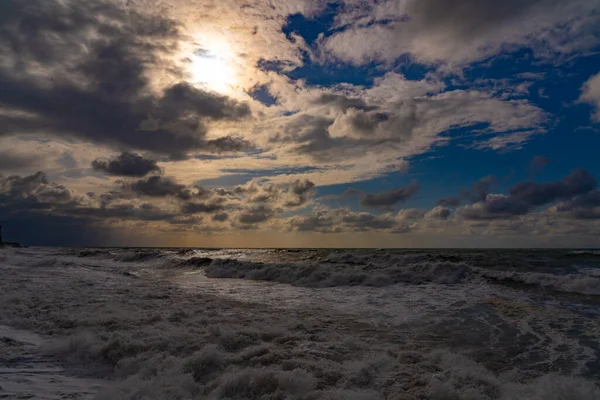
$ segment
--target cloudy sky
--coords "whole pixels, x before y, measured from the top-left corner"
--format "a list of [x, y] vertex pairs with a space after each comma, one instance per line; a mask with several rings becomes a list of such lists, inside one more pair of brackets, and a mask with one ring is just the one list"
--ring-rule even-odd
[[83, 245], [294, 247], [600, 246], [600, 39], [600, 0], [346, 0], [5, 0], [0, 3], [0, 216], [6, 238], [30, 244]]

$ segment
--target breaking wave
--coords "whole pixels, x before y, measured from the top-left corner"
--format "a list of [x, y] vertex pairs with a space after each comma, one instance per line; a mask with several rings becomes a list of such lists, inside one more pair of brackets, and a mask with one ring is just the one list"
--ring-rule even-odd
[[[409, 254], [394, 254], [389, 252], [311, 251], [233, 251], [81, 249], [59, 254], [53, 250], [0, 253], [0, 324], [18, 326], [47, 336], [41, 350], [74, 371], [103, 379], [104, 385], [97, 399], [295, 399], [299, 400], [338, 399], [526, 400], [599, 399], [600, 354], [596, 300], [570, 295], [555, 303], [552, 291], [540, 301], [537, 288], [598, 296], [600, 272], [593, 264], [571, 265], [554, 270], [537, 253], [526, 267], [513, 255]], [[169, 271], [185, 280], [186, 274], [273, 282], [324, 289], [318, 290], [199, 278], [241, 294], [235, 299], [204, 290], [190, 291], [164, 279], [130, 279], [145, 270]], [[265, 292], [302, 297], [300, 307], [274, 307], [251, 300]], [[573, 304], [596, 307], [594, 315], [571, 312]], [[391, 321], [391, 315], [416, 314], [415, 318]], [[347, 303], [350, 298], [359, 300], [342, 311], [334, 303]]]
[[[429, 251], [400, 253], [386, 250], [358, 251], [346, 250], [237, 250], [149, 249], [74, 249], [63, 253], [51, 253], [54, 257], [35, 260], [32, 265], [74, 267], [89, 262], [82, 259], [92, 259], [99, 264], [111, 262], [115, 265], [122, 265], [130, 276], [139, 276], [137, 269], [153, 269], [175, 273], [177, 269], [203, 271], [208, 278], [226, 278], [273, 282], [311, 288], [320, 288], [350, 286], [383, 287], [400, 284], [420, 285], [430, 283], [452, 285], [478, 281], [496, 284], [539, 288], [552, 291], [600, 297], [600, 270], [596, 250], [542, 251], [459, 251], [451, 252]], [[74, 257], [66, 259], [61, 258], [59, 254], [67, 254]]]
[[479, 275], [492, 280], [502, 282], [513, 282], [545, 288], [552, 289], [557, 291], [575, 293], [586, 295], [600, 295], [600, 279], [596, 277], [583, 275], [579, 274], [559, 275], [529, 272], [501, 271], [494, 271], [478, 269]]
[[345, 255], [334, 260], [328, 259], [324, 262], [303, 264], [286, 264], [255, 262], [230, 259], [193, 258], [188, 261], [184, 261], [182, 265], [202, 267], [209, 278], [231, 278], [275, 282], [307, 287], [320, 288], [342, 286], [359, 286], [382, 287], [403, 283], [412, 284], [434, 283], [443, 284], [458, 284], [478, 279], [500, 284], [504, 283], [508, 284], [513, 283], [533, 286], [561, 292], [575, 293], [585, 295], [600, 295], [600, 276], [592, 275], [599, 270], [586, 271], [582, 269], [576, 273], [563, 274], [536, 272], [521, 272], [513, 270], [497, 270], [470, 265], [464, 262], [444, 261], [421, 261], [402, 259], [402, 263], [388, 265], [389, 259], [382, 264], [375, 264], [371, 257], [368, 261], [355, 259]]
[[209, 278], [232, 278], [267, 281], [310, 287], [361, 286], [371, 286], [380, 287], [403, 283], [417, 284], [430, 282], [444, 284], [458, 283], [469, 277], [470, 269], [466, 264], [445, 262], [416, 264], [405, 267], [390, 267], [383, 269], [373, 269], [368, 266], [347, 265], [341, 266], [324, 266], [316, 264], [275, 264], [239, 261], [232, 259], [215, 259], [203, 268]]
[[161, 258], [164, 256], [164, 253], [160, 251], [132, 251], [128, 252], [124, 252], [118, 254], [114, 257], [115, 261], [126, 262], [139, 262], [151, 260]]

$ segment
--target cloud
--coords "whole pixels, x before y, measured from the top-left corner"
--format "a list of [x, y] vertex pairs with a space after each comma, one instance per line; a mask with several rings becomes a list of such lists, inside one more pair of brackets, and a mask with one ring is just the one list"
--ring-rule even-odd
[[238, 221], [243, 224], [256, 224], [264, 222], [272, 218], [275, 214], [275, 210], [269, 206], [260, 204], [262, 205], [253, 205], [245, 209], [240, 213], [238, 217]]
[[160, 170], [155, 160], [148, 160], [136, 153], [124, 152], [112, 159], [97, 159], [92, 162], [92, 167], [97, 170], [103, 171], [112, 175], [138, 177], [144, 176], [152, 172], [159, 172]]
[[350, 227], [355, 231], [380, 230], [389, 229], [396, 225], [396, 221], [392, 218], [388, 216], [377, 216], [363, 212], [359, 213], [349, 212], [342, 217], [342, 222], [346, 227]]
[[513, 0], [498, 2], [491, 0], [462, 0], [450, 2], [442, 0], [409, 0], [401, 2], [393, 1], [351, 3], [337, 19], [336, 33], [322, 40], [322, 51], [333, 55], [339, 59], [359, 65], [374, 61], [390, 63], [403, 54], [409, 54], [419, 62], [431, 64], [442, 62], [462, 64], [484, 59], [500, 52], [525, 47], [533, 47], [539, 57], [548, 57], [592, 49], [599, 42], [594, 33], [597, 26], [599, 5], [597, 1], [577, 0], [566, 2], [558, 0]]
[[504, 219], [527, 214], [539, 206], [550, 204], [560, 200], [567, 200], [577, 196], [589, 194], [597, 185], [597, 180], [591, 173], [578, 168], [559, 181], [540, 183], [529, 181], [520, 182], [509, 189], [509, 195], [496, 194], [487, 195], [485, 199], [470, 205], [459, 208], [457, 214], [466, 219], [484, 220], [489, 219]]
[[311, 191], [315, 185], [312, 181], [306, 180], [295, 180], [289, 184], [289, 187], [284, 205], [288, 207], [298, 207], [303, 205], [310, 199]]
[[[219, 203], [210, 203], [202, 202], [196, 203], [192, 202], [188, 202], [183, 204], [181, 208], [182, 213], [186, 214], [207, 213], [214, 213], [223, 209], [223, 204]], [[221, 217], [217, 217], [216, 220], [220, 220]], [[218, 215], [223, 215], [222, 213]]]
[[49, 209], [55, 206], [63, 206], [79, 200], [72, 191], [59, 184], [49, 182], [45, 173], [38, 172], [32, 175], [26, 176], [13, 175], [6, 177], [0, 176], [0, 201], [3, 205], [3, 214], [13, 212], [24, 210]]
[[140, 221], [172, 221], [179, 217], [176, 213], [136, 199], [127, 198], [117, 193], [107, 193], [102, 196], [96, 196], [92, 194], [83, 194], [59, 184], [49, 181], [45, 173], [38, 172], [28, 176], [18, 176], [0, 177], [0, 214], [5, 218], [29, 220], [33, 218], [43, 219], [49, 217], [60, 217], [65, 224], [72, 225], [76, 223], [89, 229], [95, 229], [91, 226], [95, 220], [100, 220], [106, 223], [108, 219]]
[[345, 191], [343, 195], [357, 195], [360, 199], [360, 205], [367, 207], [381, 209], [390, 209], [396, 204], [405, 202], [419, 191], [419, 184], [414, 183], [407, 186], [379, 192], [375, 193], [368, 193], [355, 189], [350, 188]]
[[224, 213], [219, 213], [214, 215], [212, 218], [215, 221], [223, 222], [229, 219], [229, 215], [227, 213], [223, 212]]
[[489, 195], [485, 201], [461, 207], [462, 208], [457, 209], [457, 215], [465, 219], [473, 220], [506, 219], [521, 215], [527, 214], [531, 209], [529, 205], [514, 197], [503, 195]]
[[472, 203], [483, 201], [485, 201], [488, 195], [489, 191], [491, 187], [497, 184], [496, 178], [492, 176], [481, 178], [481, 179], [474, 183], [470, 189], [470, 190], [463, 192], [462, 196]]
[[331, 106], [341, 111], [345, 111], [351, 108], [353, 109], [367, 111], [373, 109], [373, 106], [368, 106], [362, 98], [356, 97], [349, 97], [341, 94], [327, 93], [323, 93], [314, 100], [312, 102], [317, 105], [326, 105]]
[[185, 185], [179, 184], [172, 178], [160, 176], [152, 176], [145, 179], [138, 180], [132, 183], [124, 183], [123, 188], [134, 192], [141, 196], [160, 197], [175, 196], [181, 193], [186, 189]]
[[578, 219], [600, 219], [600, 191], [596, 190], [592, 191], [563, 202], [561, 202], [551, 209], [551, 211]]
[[518, 147], [527, 141], [532, 135], [545, 133], [549, 115], [537, 107], [524, 100], [504, 100], [485, 92], [470, 90], [454, 90], [437, 94], [441, 87], [433, 82], [419, 81], [410, 83], [397, 74], [389, 73], [371, 88], [363, 89], [347, 85], [338, 93], [332, 88], [326, 94], [322, 91], [315, 97], [319, 101], [328, 93], [333, 103], [352, 103], [361, 98], [360, 108], [349, 106], [326, 108], [314, 106], [315, 90], [309, 90], [310, 94], [303, 94], [301, 88], [293, 95], [309, 102], [300, 113], [277, 119], [275, 124], [264, 127], [270, 133], [268, 145], [281, 149], [278, 153], [286, 151], [290, 154], [308, 156], [312, 162], [320, 165], [350, 163], [368, 155], [376, 155], [381, 159], [388, 157], [389, 161], [382, 169], [401, 158], [423, 153], [436, 145], [443, 145], [453, 139], [453, 132], [460, 130], [469, 131], [474, 140], [473, 147], [502, 149]]
[[550, 203], [560, 199], [571, 197], [589, 192], [597, 186], [597, 180], [592, 174], [582, 169], [576, 169], [567, 176], [559, 181], [546, 183], [536, 183], [532, 181], [521, 182], [510, 188], [509, 192], [511, 196], [522, 201], [531, 206], [537, 206]]
[[592, 115], [592, 120], [596, 122], [600, 122], [600, 72], [590, 78], [583, 86], [581, 89], [581, 95], [579, 101], [591, 104], [594, 108], [594, 112]]
[[432, 209], [425, 214], [425, 218], [434, 219], [445, 220], [449, 218], [452, 214], [452, 211], [449, 209], [441, 206], [437, 206]]
[[[124, 192], [107, 192], [99, 195], [79, 193], [62, 185], [49, 181], [43, 172], [27, 176], [0, 177], [0, 214], [12, 224], [50, 221], [60, 230], [61, 225], [71, 232], [73, 227], [98, 232], [111, 226], [149, 226], [181, 232], [193, 230], [204, 233], [235, 229], [277, 229], [291, 231], [330, 233], [357, 232], [381, 232], [389, 234], [448, 235], [497, 236], [590, 234], [597, 228], [591, 220], [600, 220], [600, 195], [597, 189], [587, 190], [585, 173], [577, 170], [560, 180], [547, 183], [537, 183], [544, 193], [553, 193], [546, 200], [559, 199], [550, 209], [541, 211], [532, 205], [540, 201], [509, 194], [487, 194], [484, 200], [458, 208], [455, 213], [445, 207], [437, 206], [430, 210], [402, 209], [395, 213], [390, 212], [375, 214], [342, 208], [333, 209], [316, 206], [299, 214], [283, 217], [285, 212], [295, 209], [282, 206], [288, 193], [305, 193], [312, 190], [311, 183], [290, 181], [286, 185], [255, 181], [236, 190], [210, 189], [182, 185], [168, 179], [167, 183], [149, 178], [140, 181], [155, 185], [146, 194], [133, 192], [127, 187]], [[189, 192], [184, 200], [180, 195], [182, 186]], [[271, 192], [277, 194], [266, 198], [263, 194]], [[556, 186], [562, 189], [546, 189]], [[206, 215], [205, 220], [198, 215]]]
[[213, 121], [239, 120], [252, 114], [248, 105], [227, 97], [196, 88], [186, 83], [178, 82], [157, 87], [149, 77], [162, 71], [173, 81], [180, 79], [172, 58], [183, 38], [179, 24], [165, 16], [139, 14], [134, 9], [127, 12], [111, 1], [84, 2], [69, 0], [65, 2], [34, 0], [26, 3], [10, 0], [0, 18], [0, 50], [2, 57], [0, 64], [0, 104], [11, 113], [0, 113], [1, 135], [41, 132], [73, 137], [107, 145], [180, 156], [194, 150], [231, 151], [235, 141], [235, 151], [243, 148], [244, 141], [207, 139], [208, 125]]
[[244, 202], [256, 204], [259, 203], [270, 203], [282, 208], [295, 208], [305, 206], [311, 199], [314, 193], [312, 189], [316, 186], [311, 180], [294, 180], [277, 183], [266, 182], [256, 179], [243, 185], [239, 185], [234, 188], [234, 192], [243, 196]]
[[343, 208], [341, 209], [325, 209], [313, 210], [312, 214], [292, 217], [287, 220], [285, 225], [288, 230], [299, 231], [309, 231], [325, 233], [353, 232], [372, 231], [387, 230], [392, 228], [397, 224], [395, 220], [390, 214], [378, 215], [362, 212], [354, 212]]
[[490, 188], [497, 184], [496, 178], [492, 176], [488, 176], [478, 180], [467, 190], [461, 190], [460, 196], [444, 198], [437, 201], [437, 206], [448, 207], [455, 207], [461, 204], [465, 200], [471, 203], [486, 201]]

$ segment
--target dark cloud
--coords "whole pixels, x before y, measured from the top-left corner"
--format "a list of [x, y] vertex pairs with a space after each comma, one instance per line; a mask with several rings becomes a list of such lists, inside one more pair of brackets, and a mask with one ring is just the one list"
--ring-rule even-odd
[[399, 203], [404, 202], [417, 193], [420, 188], [418, 184], [414, 183], [413, 184], [403, 187], [375, 193], [367, 193], [351, 188], [344, 192], [345, 195], [356, 195], [360, 197], [360, 205], [367, 207], [385, 209], [389, 209], [393, 206]]
[[231, 119], [239, 119], [250, 115], [250, 110], [247, 104], [238, 102], [225, 96], [210, 92], [200, 90], [183, 81], [170, 87], [164, 91], [162, 98], [159, 99], [156, 110], [165, 120], [176, 120], [189, 117], [193, 118], [202, 117], [206, 117], [214, 120]]
[[349, 213], [342, 218], [342, 222], [350, 228], [357, 231], [376, 230], [388, 229], [393, 227], [397, 224], [393, 219], [389, 218], [384, 218], [367, 213]]
[[488, 195], [489, 191], [491, 187], [497, 184], [496, 178], [492, 176], [487, 176], [475, 182], [469, 190], [462, 193], [462, 197], [465, 198], [472, 203], [480, 202], [481, 201], [485, 201]]
[[332, 137], [330, 130], [336, 119], [331, 118], [306, 114], [299, 114], [286, 123], [283, 131], [271, 136], [269, 140], [272, 143], [289, 143], [294, 145], [291, 151], [292, 153], [306, 155], [318, 162], [328, 162], [345, 160], [350, 156], [355, 156], [365, 152], [365, 147], [374, 146], [382, 141], [375, 138], [370, 140], [353, 138], [344, 135], [344, 137]]
[[[343, 115], [339, 117], [336, 121], [340, 128], [357, 136], [369, 137], [375, 134], [376, 130], [382, 126], [386, 122], [392, 122], [391, 119], [393, 118], [390, 114], [382, 112], [368, 112], [357, 109], [350, 109]], [[412, 115], [402, 121], [402, 126], [395, 127], [404, 129], [398, 129], [398, 134], [412, 131], [416, 122], [416, 116]], [[401, 122], [397, 117], [394, 122]]]
[[270, 219], [275, 215], [275, 211], [271, 207], [264, 205], [259, 205], [257, 206], [252, 206], [242, 211], [238, 217], [238, 221], [243, 224], [256, 224], [264, 222]]
[[229, 151], [242, 149], [247, 143], [230, 139], [206, 140], [206, 120], [236, 120], [250, 115], [249, 107], [230, 98], [201, 90], [182, 82], [166, 88], [162, 93], [156, 93], [148, 85], [150, 70], [177, 70], [170, 63], [182, 37], [177, 23], [165, 17], [142, 15], [132, 9], [126, 12], [113, 2], [101, 1], [86, 2], [82, 1], [33, 0], [26, 2], [8, 0], [3, 3], [3, 11], [0, 15], [0, 51], [8, 62], [0, 64], [0, 105], [22, 113], [3, 114], [0, 118], [0, 134], [15, 134], [41, 131], [77, 137], [99, 143], [172, 155], [179, 157], [190, 151], [201, 149], [212, 151]]
[[577, 219], [600, 219], [600, 190], [594, 190], [583, 195], [577, 196], [570, 200], [559, 203], [556, 208], [557, 212], [565, 214]]
[[227, 152], [234, 152], [251, 150], [255, 149], [254, 145], [248, 141], [244, 139], [239, 137], [230, 136], [226, 136], [220, 138], [206, 141], [204, 146], [206, 150], [212, 151], [216, 153]]
[[557, 207], [559, 211], [576, 213], [578, 209], [582, 216], [591, 207], [596, 199], [594, 189], [597, 185], [596, 177], [584, 170], [578, 168], [559, 181], [540, 183], [529, 181], [519, 183], [510, 188], [508, 195], [487, 195], [486, 199], [471, 205], [458, 209], [459, 215], [467, 219], [502, 219], [527, 214], [540, 206], [554, 203], [560, 200], [567, 200]]
[[164, 210], [157, 206], [147, 203], [140, 204], [115, 204], [103, 207], [81, 207], [70, 209], [68, 215], [72, 217], [76, 217], [91, 218], [103, 220], [110, 219], [140, 221], [148, 221], [146, 222], [157, 221], [174, 222], [179, 215], [171, 211]]
[[326, 233], [345, 232], [351, 231], [356, 232], [387, 230], [395, 228], [397, 223], [390, 214], [380, 215], [375, 215], [365, 212], [353, 212], [347, 209], [325, 209], [323, 210], [317, 210], [307, 215], [297, 216], [288, 220], [288, 229], [298, 231], [310, 231]]
[[305, 194], [315, 186], [315, 184], [306, 178], [305, 180], [296, 180], [290, 183], [290, 186], [291, 192], [297, 195], [303, 195]]
[[91, 217], [100, 218], [122, 218], [144, 220], [162, 220], [173, 218], [175, 214], [164, 211], [153, 205], [148, 203], [137, 204], [133, 203], [120, 203], [116, 202], [127, 198], [118, 192], [110, 192], [99, 196], [79, 194], [63, 185], [48, 181], [45, 173], [39, 172], [29, 176], [11, 176], [0, 179], [0, 210], [3, 215], [16, 214], [21, 215], [37, 211], [41, 211], [66, 216], [87, 218]]
[[308, 215], [295, 217], [290, 220], [287, 228], [291, 230], [312, 232], [313, 231], [318, 232], [332, 232], [341, 230], [341, 226], [336, 226], [336, 222], [331, 214], [327, 211], [318, 211]]
[[224, 213], [220, 213], [213, 215], [212, 220], [216, 221], [221, 222], [228, 220], [229, 216], [227, 213], [223, 212]]
[[143, 196], [158, 197], [177, 196], [186, 188], [185, 185], [179, 184], [171, 178], [159, 176], [151, 176], [146, 179], [142, 179], [132, 183], [127, 183], [123, 184], [123, 188], [134, 192]]
[[190, 202], [188, 203], [184, 203], [181, 208], [182, 213], [186, 214], [207, 213], [214, 213], [222, 210], [224, 206], [221, 202], [215, 202], [211, 203], [205, 202]]
[[22, 210], [45, 209], [49, 209], [55, 206], [67, 204], [75, 200], [71, 192], [64, 186], [49, 182], [45, 173], [41, 172], [24, 177], [16, 175], [5, 177], [0, 176], [0, 204], [2, 204], [2, 213], [10, 214], [12, 212]]
[[[111, 230], [108, 226], [113, 221], [134, 223], [145, 222], [162, 222], [170, 224], [180, 224], [184, 221], [193, 222], [188, 218], [184, 217], [178, 212], [169, 210], [116, 192], [104, 193], [98, 196], [91, 194], [81, 194], [62, 185], [49, 181], [45, 173], [39, 172], [28, 176], [0, 176], [0, 222], [9, 225], [11, 229], [19, 233], [19, 237], [24, 243], [43, 244], [84, 244], [91, 245], [101, 243], [108, 237]], [[84, 241], [87, 238], [94, 238], [95, 242]], [[49, 232], [40, 235], [38, 231]], [[104, 235], [97, 236], [97, 232]]]
[[522, 201], [531, 206], [537, 206], [550, 203], [562, 199], [586, 193], [594, 189], [597, 185], [597, 180], [593, 175], [586, 171], [581, 169], [577, 169], [564, 178], [559, 181], [546, 183], [536, 183], [532, 181], [521, 182], [511, 188], [509, 192], [511, 196]]
[[161, 171], [156, 162], [156, 161], [147, 159], [135, 153], [125, 152], [112, 159], [97, 159], [92, 162], [92, 167], [97, 170], [100, 170], [112, 175], [139, 177], [144, 176], [152, 172], [156, 172]]
[[489, 176], [482, 178], [473, 184], [469, 190], [461, 190], [461, 196], [444, 198], [437, 201], [437, 205], [445, 207], [457, 207], [465, 200], [471, 203], [485, 201], [491, 188], [492, 187], [497, 184], [496, 178], [492, 176]]
[[294, 117], [285, 128], [284, 132], [277, 134], [270, 138], [271, 142], [297, 143], [296, 151], [302, 154], [310, 154], [317, 158], [330, 158], [324, 152], [336, 146], [336, 140], [332, 138], [329, 133], [328, 129], [334, 121], [333, 119], [324, 117], [319, 117], [307, 114], [301, 114]]
[[509, 196], [497, 195], [499, 196], [489, 196], [486, 201], [463, 207], [457, 210], [458, 215], [466, 219], [477, 220], [481, 220], [504, 219], [526, 214], [531, 211], [531, 207], [519, 199]]
[[[171, 178], [157, 175], [129, 182], [121, 182], [121, 191], [81, 194], [62, 185], [49, 181], [45, 173], [39, 172], [28, 176], [0, 176], [0, 218], [14, 225], [21, 221], [27, 223], [36, 219], [40, 221], [51, 220], [56, 224], [83, 229], [96, 230], [112, 224], [141, 225], [147, 223], [162, 223], [179, 230], [198, 226], [203, 220], [195, 214], [209, 214], [208, 224], [202, 226], [205, 232], [220, 226], [222, 230], [226, 221], [234, 219], [232, 226], [241, 229], [255, 229], [262, 223], [281, 215], [286, 209], [281, 207], [287, 200], [306, 201], [314, 185], [311, 181], [299, 180], [278, 184], [254, 181], [235, 192], [221, 188], [211, 189], [180, 184]], [[252, 196], [270, 192], [274, 193], [273, 197], [259, 204], [252, 201]], [[376, 226], [377, 221], [363, 217], [359, 222], [366, 226]], [[77, 238], [72, 238], [74, 243], [78, 243]], [[295, 207], [296, 203], [287, 209]], [[347, 224], [353, 223], [348, 219]]]
[[295, 180], [289, 184], [289, 195], [284, 203], [285, 207], [298, 207], [305, 204], [309, 200], [310, 196], [310, 191], [314, 188], [315, 184], [308, 180]]

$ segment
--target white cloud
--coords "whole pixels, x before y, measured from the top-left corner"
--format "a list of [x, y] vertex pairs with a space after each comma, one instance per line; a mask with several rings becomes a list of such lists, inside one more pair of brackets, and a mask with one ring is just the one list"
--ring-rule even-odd
[[360, 2], [346, 8], [346, 13], [338, 17], [338, 26], [347, 28], [322, 41], [323, 51], [329, 52], [338, 58], [359, 65], [372, 61], [391, 62], [403, 54], [411, 54], [417, 61], [425, 63], [447, 62], [451, 64], [459, 65], [483, 59], [499, 52], [525, 46], [533, 48], [539, 57], [553, 57], [588, 50], [598, 44], [598, 38], [594, 33], [600, 18], [598, 13], [600, 5], [599, 0], [512, 0], [499, 2], [491, 0], [462, 0], [450, 2], [443, 0], [407, 0], [403, 1], [386, 1], [378, 3]]
[[597, 122], [600, 122], [600, 72], [590, 78], [583, 86], [581, 90], [581, 96], [579, 100], [583, 102], [589, 103], [593, 105], [595, 109], [592, 119]]

